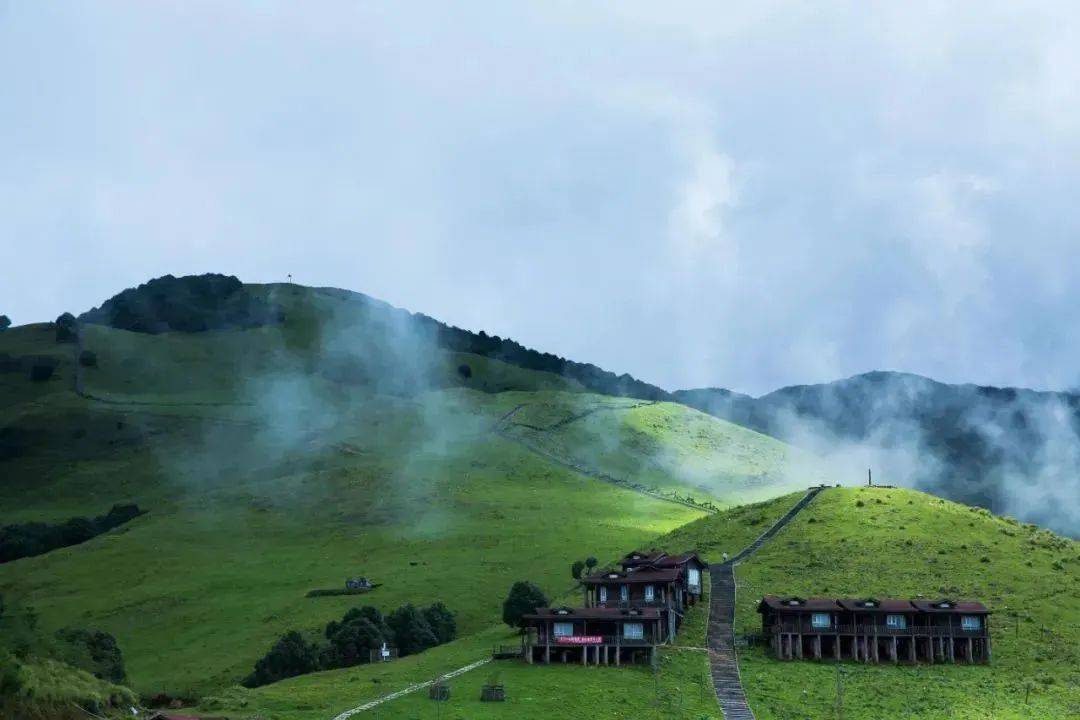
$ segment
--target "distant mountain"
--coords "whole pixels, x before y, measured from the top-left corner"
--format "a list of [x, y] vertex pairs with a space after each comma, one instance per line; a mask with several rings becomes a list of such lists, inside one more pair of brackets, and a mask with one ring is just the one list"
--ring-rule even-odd
[[683, 390], [673, 394], [678, 401], [717, 416], [807, 448], [833, 460], [838, 473], [853, 473], [872, 464], [879, 481], [911, 485], [952, 499], [989, 508], [1076, 535], [1080, 532], [1080, 394], [940, 383], [918, 375], [876, 371], [825, 384], [790, 386], [757, 398], [718, 388]]

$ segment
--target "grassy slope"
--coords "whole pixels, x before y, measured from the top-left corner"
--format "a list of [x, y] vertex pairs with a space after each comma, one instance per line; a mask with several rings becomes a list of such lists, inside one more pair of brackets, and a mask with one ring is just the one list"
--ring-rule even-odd
[[776, 440], [681, 405], [562, 392], [531, 399], [504, 422], [505, 434], [567, 461], [608, 475], [702, 499], [713, 499], [726, 506], [775, 496], [779, 490], [817, 484], [822, 478], [814, 458]]
[[[649, 668], [633, 667], [528, 666], [514, 660], [482, 668], [451, 681], [452, 699], [442, 707], [443, 718], [506, 718], [568, 720], [585, 717], [602, 719], [668, 717], [690, 718], [694, 720], [721, 718], [708, 673], [707, 656], [699, 649], [705, 646], [708, 611], [707, 600], [689, 611], [673, 647], [662, 649], [660, 669], [655, 678]], [[430, 677], [410, 668], [385, 666], [388, 677], [381, 678], [382, 689], [371, 689], [362, 668], [295, 679], [245, 695], [249, 708], [262, 713], [283, 712], [281, 720], [306, 720], [328, 716], [348, 705], [325, 703], [326, 698], [354, 692], [355, 704]], [[748, 544], [795, 503], [802, 493], [795, 493], [766, 502], [732, 509], [691, 522], [646, 544], [672, 552], [695, 548], [710, 560], [724, 549], [738, 550]], [[416, 719], [433, 716], [434, 706], [423, 691], [373, 709], [369, 717]], [[504, 704], [480, 703], [479, 688], [495, 672], [507, 687], [508, 701]], [[288, 694], [303, 692], [308, 707], [299, 711], [285, 700]], [[456, 656], [462, 666], [473, 656], [464, 653]]]
[[[1080, 543], [912, 490], [860, 488], [827, 490], [766, 546], [738, 568], [739, 592], [737, 619], [739, 633], [760, 630], [760, 617], [755, 611], [756, 601], [765, 593], [829, 596], [942, 596], [983, 599], [995, 613], [991, 621], [994, 658], [991, 666], [875, 667], [842, 663], [845, 720], [880, 718], [1065, 718], [1080, 715]], [[781, 663], [767, 658], [761, 648], [752, 648], [741, 655], [742, 673], [752, 707], [760, 720], [835, 717], [836, 666], [809, 662]], [[1024, 701], [1023, 683], [1030, 679], [1037, 685], [1027, 706]], [[1019, 635], [1011, 612], [1020, 611]]]
[[[348, 574], [367, 574], [386, 584], [362, 600], [389, 610], [402, 602], [445, 601], [459, 613], [463, 635], [488, 631], [508, 585], [528, 576], [558, 595], [568, 589], [568, 564], [586, 551], [607, 562], [633, 546], [701, 516], [700, 512], [589, 479], [492, 432], [499, 418], [520, 404], [565, 403], [576, 384], [486, 359], [447, 353], [422, 371], [427, 382], [409, 397], [383, 393], [384, 388], [328, 380], [325, 357], [343, 342], [373, 370], [368, 355], [398, 357], [403, 348], [391, 330], [366, 328], [334, 305], [335, 293], [287, 291], [288, 320], [283, 328], [188, 335], [147, 336], [97, 327], [85, 328], [85, 344], [99, 355], [99, 367], [85, 371], [85, 388], [109, 403], [80, 399], [72, 393], [72, 346], [57, 346], [49, 326], [26, 326], [0, 334], [0, 352], [56, 354], [64, 362], [53, 381], [33, 385], [19, 374], [0, 374], [1, 421], [31, 434], [31, 450], [5, 464], [0, 489], [0, 522], [51, 521], [104, 512], [113, 502], [136, 501], [151, 514], [85, 544], [0, 566], [0, 590], [36, 606], [47, 629], [70, 624], [99, 627], [115, 634], [126, 656], [131, 683], [139, 692], [216, 693], [236, 681], [283, 630], [318, 627], [359, 601], [355, 597], [304, 599], [307, 589], [338, 586]], [[485, 653], [499, 630], [397, 665], [404, 677], [413, 678], [409, 663], [442, 672]], [[463, 361], [471, 365], [473, 377], [463, 382], [456, 369]], [[315, 331], [304, 318], [332, 317]], [[367, 337], [363, 347], [349, 344], [357, 334]], [[675, 428], [654, 446], [676, 440]], [[515, 392], [476, 392], [511, 387]]]

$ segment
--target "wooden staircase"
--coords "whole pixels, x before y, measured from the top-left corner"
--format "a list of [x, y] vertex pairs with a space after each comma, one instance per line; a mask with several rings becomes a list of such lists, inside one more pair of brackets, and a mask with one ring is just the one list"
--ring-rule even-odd
[[736, 593], [734, 566], [753, 553], [787, 524], [824, 488], [817, 487], [811, 489], [783, 516], [752, 543], [727, 562], [710, 565], [711, 592], [708, 631], [708, 643], [711, 675], [720, 707], [726, 720], [754, 720], [754, 715], [748, 707], [739, 671], [733, 633]]

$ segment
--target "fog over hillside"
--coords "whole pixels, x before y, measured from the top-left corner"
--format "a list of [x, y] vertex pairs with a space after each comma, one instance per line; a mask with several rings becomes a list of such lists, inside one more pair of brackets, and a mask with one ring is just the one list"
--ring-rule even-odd
[[944, 384], [916, 375], [892, 372], [872, 372], [831, 383], [784, 388], [757, 398], [717, 388], [675, 392], [675, 398], [705, 411], [812, 450], [831, 463], [838, 481], [849, 483], [865, 477], [867, 468], [873, 468], [875, 481], [915, 487], [959, 501], [979, 505], [1076, 536], [1080, 534], [1080, 395], [1019, 389]]

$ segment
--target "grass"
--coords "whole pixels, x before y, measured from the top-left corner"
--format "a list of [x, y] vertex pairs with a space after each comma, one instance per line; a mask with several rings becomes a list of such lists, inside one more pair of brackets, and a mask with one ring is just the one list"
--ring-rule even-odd
[[[755, 602], [767, 593], [836, 597], [865, 596], [978, 598], [992, 609], [993, 664], [983, 666], [870, 666], [842, 662], [843, 716], [846, 720], [878, 718], [1076, 718], [1080, 699], [1080, 542], [908, 489], [827, 489], [785, 529], [738, 568], [737, 633], [761, 629]], [[837, 668], [832, 663], [780, 662], [768, 658], [761, 647], [741, 654], [741, 670], [751, 707], [760, 720], [835, 718]], [[1024, 684], [1030, 681], [1035, 689], [1025, 703]]]
[[775, 496], [779, 491], [820, 483], [823, 471], [814, 458], [776, 440], [678, 404], [599, 396], [583, 393], [555, 392], [521, 399], [519, 408], [503, 424], [505, 435], [589, 471], [702, 500], [716, 501], [721, 505], [741, 504]]

